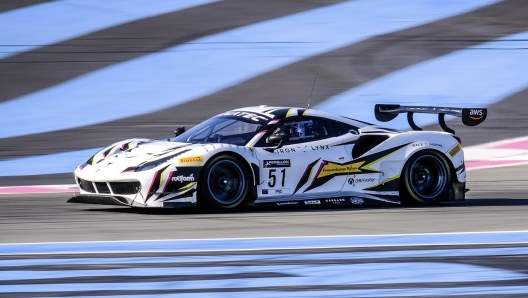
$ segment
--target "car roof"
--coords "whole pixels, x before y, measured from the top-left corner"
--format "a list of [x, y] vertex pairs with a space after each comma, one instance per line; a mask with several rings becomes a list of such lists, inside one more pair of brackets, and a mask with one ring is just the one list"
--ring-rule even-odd
[[325, 118], [334, 120], [350, 124], [359, 128], [368, 126], [372, 126], [373, 124], [355, 119], [337, 115], [319, 110], [303, 108], [260, 105], [261, 106], [253, 106], [236, 109], [231, 112], [247, 112], [260, 114], [265, 115], [271, 119], [281, 119], [286, 117], [295, 116], [313, 116]]

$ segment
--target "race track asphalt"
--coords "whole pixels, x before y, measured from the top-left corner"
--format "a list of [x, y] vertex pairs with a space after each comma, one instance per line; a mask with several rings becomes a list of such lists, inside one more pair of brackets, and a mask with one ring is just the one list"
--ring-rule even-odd
[[0, 195], [0, 211], [1, 243], [19, 243], [166, 239], [191, 239], [338, 235], [368, 235], [425, 233], [503, 231], [517, 231], [528, 230], [526, 215], [528, 211], [528, 179], [526, 165], [473, 171], [468, 172], [468, 198], [465, 202], [447, 203], [430, 207], [386, 207], [303, 209], [251, 209], [233, 213], [209, 213], [193, 210], [134, 209], [125, 207], [110, 208], [102, 206], [67, 204], [68, 194]]

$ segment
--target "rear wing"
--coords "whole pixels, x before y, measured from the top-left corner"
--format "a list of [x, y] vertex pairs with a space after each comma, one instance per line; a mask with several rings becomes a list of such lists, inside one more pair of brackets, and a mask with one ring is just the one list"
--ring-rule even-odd
[[407, 119], [409, 124], [413, 130], [424, 130], [415, 124], [413, 117], [413, 113], [419, 113], [438, 114], [438, 118], [439, 124], [444, 131], [454, 134], [456, 132], [447, 126], [444, 119], [445, 115], [448, 115], [462, 118], [462, 122], [467, 126], [475, 126], [483, 122], [487, 116], [487, 108], [466, 108], [444, 107], [420, 106], [403, 106], [395, 104], [375, 104], [375, 116], [378, 121], [385, 122], [390, 121], [397, 117], [398, 114], [403, 113], [407, 113]]

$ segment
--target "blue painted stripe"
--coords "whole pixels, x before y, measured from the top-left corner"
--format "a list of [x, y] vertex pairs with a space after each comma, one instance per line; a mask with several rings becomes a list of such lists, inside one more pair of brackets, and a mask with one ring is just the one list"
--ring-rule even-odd
[[8, 160], [4, 161], [0, 161], [0, 177], [5, 176], [41, 175], [50, 174], [73, 172], [76, 167], [103, 148], [92, 148], [82, 150], [62, 153], [30, 157]]
[[261, 266], [188, 267], [163, 268], [136, 268], [132, 269], [41, 271], [10, 271], [0, 272], [3, 281], [27, 279], [81, 277], [120, 276], [133, 276], [204, 275], [279, 272], [290, 276], [286, 277], [256, 278], [244, 278], [243, 283], [236, 279], [215, 279], [191, 281], [156, 282], [112, 283], [25, 284], [21, 285], [0, 285], [0, 293], [24, 292], [73, 291], [88, 291], [123, 290], [132, 291], [137, 290], [170, 289], [189, 290], [210, 288], [227, 289], [234, 287], [240, 288], [290, 286], [356, 285], [363, 284], [389, 284], [434, 282], [438, 283], [447, 282], [466, 282], [512, 280], [528, 278], [527, 274], [475, 265], [428, 262], [403, 262], [399, 263], [335, 264], [324, 264]]
[[[393, 288], [358, 290], [338, 290], [290, 291], [258, 291], [236, 292], [218, 292], [196, 293], [174, 294], [156, 294], [156, 297], [162, 298], [169, 297], [176, 297], [196, 298], [209, 297], [244, 298], [248, 297], [257, 298], [284, 297], [293, 298], [318, 297], [413, 297], [436, 296], [449, 296], [456, 297], [466, 295], [495, 295], [519, 295], [528, 294], [528, 286], [485, 286], [483, 287], [455, 287], [433, 288], [411, 288], [405, 289], [397, 288]], [[96, 298], [151, 298], [152, 295], [114, 295], [110, 296], [74, 296], [77, 298], [86, 298], [91, 297]]]
[[413, 0], [406, 1], [394, 0], [356, 0], [309, 11], [245, 27], [196, 40], [191, 43], [170, 48], [162, 52], [149, 55], [102, 69], [82, 76], [59, 85], [0, 104], [0, 138], [4, 138], [64, 129], [99, 123], [156, 111], [199, 98], [299, 60], [358, 42], [370, 37], [416, 26], [476, 9], [499, 1], [492, 0], [461, 1], [457, 0], [435, 1]]
[[[461, 107], [481, 107], [497, 102], [511, 95], [528, 88], [528, 76], [525, 72], [528, 68], [528, 32], [523, 32], [462, 50], [433, 59], [421, 63], [384, 76], [331, 98], [316, 106], [316, 108], [341, 115], [360, 118], [365, 121], [382, 124], [375, 119], [373, 111], [375, 103], [397, 103], [407, 105], [433, 105]], [[438, 122], [434, 115], [418, 115], [414, 117], [418, 125], [424, 125]], [[385, 125], [396, 128], [405, 129], [409, 128], [405, 117], [401, 116]]]
[[0, 13], [0, 60], [21, 52], [28, 51], [47, 45], [59, 42], [128, 22], [161, 14], [184, 9], [217, 1], [218, 0], [159, 0], [155, 1], [145, 0], [64, 0], [40, 4]]
[[199, 256], [163, 257], [146, 257], [92, 258], [26, 259], [0, 260], [0, 267], [12, 267], [14, 271], [19, 266], [64, 265], [88, 265], [133, 264], [195, 263], [238, 262], [242, 262], [257, 261], [262, 262], [281, 261], [338, 260], [342, 261], [351, 260], [378, 259], [403, 258], [452, 257], [468, 257], [511, 256], [528, 255], [528, 247], [511, 247], [507, 248], [491, 248], [469, 249], [446, 249], [438, 250], [434, 249], [422, 250], [416, 250], [369, 252], [333, 253], [289, 254], [261, 254], [227, 255], [217, 256], [213, 255]]
[[0, 244], [0, 255], [12, 255], [36, 253], [48, 254], [53, 253], [81, 253], [114, 252], [152, 252], [175, 251], [181, 252], [202, 251], [225, 251], [248, 250], [283, 249], [317, 248], [334, 247], [365, 247], [398, 246], [441, 245], [493, 244], [528, 243], [528, 231], [514, 231], [508, 232], [458, 233], [434, 234], [388, 235], [364, 236], [291, 237], [279, 238], [218, 239], [188, 240], [168, 240], [97, 242], [47, 243], [21, 244]]

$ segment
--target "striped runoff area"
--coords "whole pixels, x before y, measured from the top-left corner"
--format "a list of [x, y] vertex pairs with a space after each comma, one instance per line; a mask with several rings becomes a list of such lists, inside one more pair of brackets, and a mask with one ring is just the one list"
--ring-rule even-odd
[[147, 0], [60, 0], [21, 8], [0, 13], [0, 44], [2, 48], [0, 59], [45, 46], [132, 21], [214, 2], [217, 0], [180, 0], [176, 1], [166, 0], [151, 1]]
[[[176, 125], [190, 126], [225, 110], [248, 105], [273, 104], [305, 106], [314, 74], [319, 73], [311, 104], [320, 109], [371, 121], [373, 103], [435, 104], [465, 106], [496, 105], [518, 105], [527, 91], [528, 83], [525, 76], [527, 49], [528, 13], [522, 0], [429, 1], [357, 0], [297, 1], [293, 0], [157, 1], [154, 5], [147, 1], [91, 1], [79, 0], [41, 1], [31, 0], [27, 6], [0, 4], [0, 24], [4, 24], [0, 39], [0, 185], [11, 185], [12, 177], [24, 177], [26, 184], [33, 178], [26, 176], [67, 173], [98, 148], [119, 140], [134, 137], [165, 138]], [[474, 145], [507, 137], [520, 137], [522, 121], [498, 126], [494, 120], [522, 118], [522, 109], [490, 109], [489, 120], [476, 128], [455, 128], [466, 144]], [[64, 177], [49, 181], [53, 184], [70, 183]], [[431, 123], [431, 118], [419, 118], [420, 125]], [[394, 126], [404, 128], [404, 123], [396, 121]], [[490, 135], [490, 129], [502, 130]]]
[[359, 236], [182, 240], [22, 244], [0, 244], [0, 297], [151, 297], [269, 297], [407, 297], [442, 296], [499, 297], [503, 295], [528, 295], [528, 274], [526, 274], [528, 253], [528, 231], [511, 232]]

